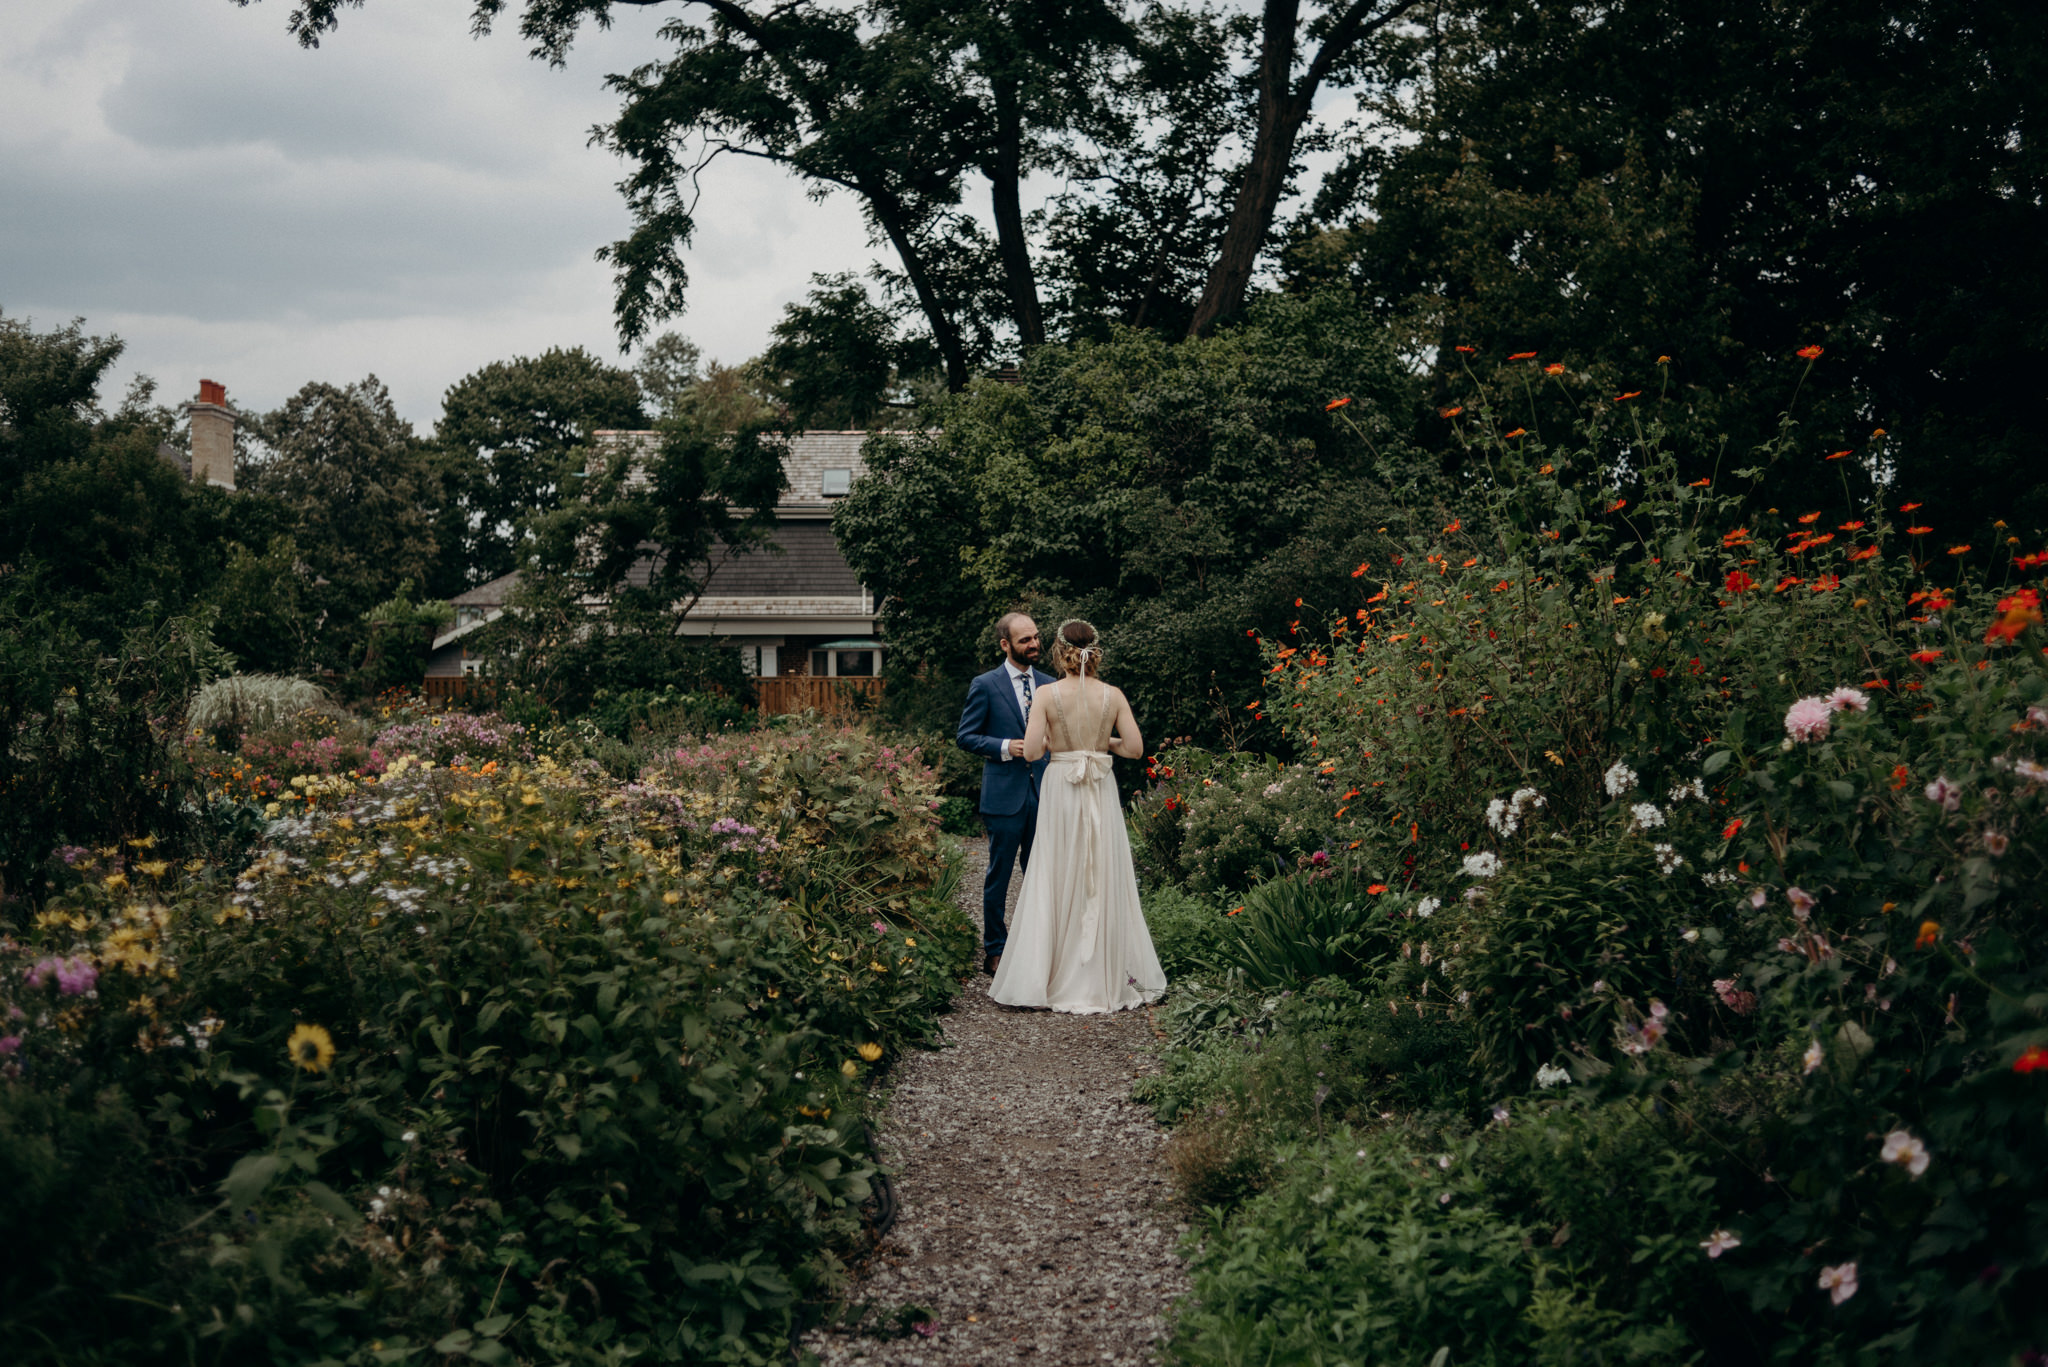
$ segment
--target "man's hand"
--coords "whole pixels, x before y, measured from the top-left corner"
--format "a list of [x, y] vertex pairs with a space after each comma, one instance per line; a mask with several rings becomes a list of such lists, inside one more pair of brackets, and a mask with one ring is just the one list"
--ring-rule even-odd
[[1012, 757], [1020, 759], [1024, 757], [1024, 741], [1020, 738], [1007, 741], [1007, 753]]

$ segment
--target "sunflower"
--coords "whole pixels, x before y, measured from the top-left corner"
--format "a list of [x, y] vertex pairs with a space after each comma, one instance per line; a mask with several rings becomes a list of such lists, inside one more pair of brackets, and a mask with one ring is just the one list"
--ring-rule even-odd
[[320, 1074], [328, 1070], [336, 1054], [330, 1033], [320, 1025], [302, 1024], [295, 1028], [288, 1040], [287, 1051], [291, 1062], [311, 1073]]

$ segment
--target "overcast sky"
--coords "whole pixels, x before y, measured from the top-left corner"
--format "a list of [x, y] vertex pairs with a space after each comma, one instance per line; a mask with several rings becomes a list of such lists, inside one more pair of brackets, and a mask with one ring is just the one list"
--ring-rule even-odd
[[[138, 371], [155, 376], [167, 401], [193, 397], [201, 376], [223, 382], [236, 406], [268, 410], [310, 379], [346, 383], [373, 371], [390, 386], [401, 412], [425, 430], [436, 418], [445, 387], [488, 361], [574, 344], [616, 361], [609, 274], [592, 253], [624, 232], [620, 162], [585, 144], [589, 129], [616, 111], [602, 79], [658, 54], [658, 14], [623, 9], [611, 33], [588, 32], [561, 71], [530, 59], [511, 22], [484, 40], [468, 35], [469, 0], [370, 0], [315, 52], [300, 49], [284, 30], [287, 0], [237, 8], [226, 0], [0, 0], [0, 311], [45, 328], [82, 316], [91, 332], [119, 334], [129, 344], [107, 401]], [[851, 198], [809, 202], [798, 185], [762, 163], [722, 158], [706, 177], [687, 314], [674, 325], [720, 361], [756, 354], [785, 303], [804, 294], [812, 272], [863, 268], [874, 256]]]

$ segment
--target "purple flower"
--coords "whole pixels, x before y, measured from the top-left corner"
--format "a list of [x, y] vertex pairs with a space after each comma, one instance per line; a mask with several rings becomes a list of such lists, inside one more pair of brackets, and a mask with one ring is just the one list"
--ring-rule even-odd
[[16, 1053], [22, 1045], [24, 1039], [18, 1034], [11, 1034], [0, 1038], [0, 1055], [10, 1055]]
[[46, 957], [40, 960], [27, 971], [26, 977], [30, 986], [40, 987], [54, 978], [62, 995], [77, 996], [91, 990], [97, 982], [98, 970], [89, 960], [81, 957], [64, 958]]
[[914, 1332], [922, 1337], [929, 1338], [934, 1337], [937, 1331], [935, 1323], [928, 1321], [918, 1321], [911, 1326]]

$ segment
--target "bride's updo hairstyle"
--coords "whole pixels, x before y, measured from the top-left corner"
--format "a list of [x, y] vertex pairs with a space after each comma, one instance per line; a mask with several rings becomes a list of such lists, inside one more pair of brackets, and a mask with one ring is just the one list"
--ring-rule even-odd
[[1071, 677], [1085, 673], [1099, 680], [1103, 654], [1096, 629], [1084, 620], [1069, 619], [1058, 628], [1052, 643], [1052, 662], [1062, 676]]

